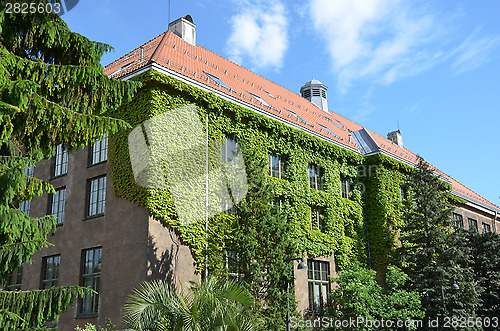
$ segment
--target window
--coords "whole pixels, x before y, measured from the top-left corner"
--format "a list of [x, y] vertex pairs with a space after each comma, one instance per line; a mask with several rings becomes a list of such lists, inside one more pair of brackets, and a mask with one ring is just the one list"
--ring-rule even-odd
[[310, 164], [308, 165], [308, 169], [309, 183], [311, 188], [316, 189], [322, 190], [323, 189], [322, 176], [322, 169], [321, 167], [314, 164]]
[[401, 187], [399, 188], [400, 196], [400, 200], [403, 202], [405, 200], [406, 196], [404, 189]]
[[88, 202], [87, 217], [90, 217], [104, 214], [105, 209], [106, 189], [106, 176], [102, 176], [94, 179], [89, 180], [88, 185]]
[[205, 71], [203, 71], [207, 76], [217, 84], [229, 90], [231, 90], [231, 88], [220, 79], [216, 76], [209, 73]]
[[226, 138], [223, 142], [221, 146], [222, 163], [228, 164], [233, 163], [239, 151], [239, 146], [237, 142], [233, 139], [229, 138]]
[[342, 178], [341, 181], [341, 190], [342, 198], [349, 198], [350, 190], [350, 183], [349, 179], [345, 178]]
[[307, 260], [308, 268], [308, 287], [309, 305], [309, 309], [311, 312], [320, 313], [325, 310], [327, 304], [329, 289], [329, 282], [328, 277], [330, 273], [329, 266], [328, 262], [323, 261]]
[[236, 216], [237, 214], [236, 206], [232, 204], [233, 203], [229, 201], [225, 201], [223, 202], [221, 207], [223, 212], [229, 215], [233, 215]]
[[68, 152], [66, 148], [61, 144], [59, 144], [56, 148], [56, 153], [54, 157], [53, 158], [53, 168], [52, 175], [53, 177], [57, 177], [63, 175], [67, 173], [68, 163]]
[[317, 124], [320, 126], [329, 133], [333, 136], [337, 138], [338, 139], [342, 139], [332, 131], [326, 127], [320, 124]]
[[30, 200], [28, 200], [21, 202], [19, 205], [19, 209], [25, 213], [28, 217], [30, 214]]
[[243, 278], [243, 276], [240, 271], [239, 264], [239, 257], [237, 253], [231, 250], [225, 248], [224, 253], [224, 267], [226, 270], [229, 278], [237, 281], [241, 281]]
[[287, 110], [290, 113], [297, 118], [297, 120], [303, 124], [307, 125], [311, 127], [313, 127], [313, 125], [308, 122], [294, 112], [286, 108], [283, 109]]
[[462, 228], [464, 227], [463, 220], [463, 216], [459, 214], [455, 213], [452, 213], [453, 226], [456, 228]]
[[50, 195], [50, 214], [56, 216], [57, 220], [57, 225], [62, 225], [64, 221], [65, 205], [66, 192], [66, 188], [59, 188], [61, 189], [57, 189], [55, 193]]
[[20, 265], [15, 269], [13, 271], [7, 280], [6, 287], [3, 289], [12, 291], [15, 290], [21, 290], [22, 279], [23, 271], [23, 263]]
[[58, 283], [59, 270], [60, 260], [60, 255], [53, 255], [55, 256], [44, 257], [42, 261], [42, 280], [41, 289], [48, 289], [53, 287], [57, 287]]
[[321, 209], [317, 208], [311, 208], [311, 230], [314, 229], [319, 229], [322, 233], [324, 229], [323, 218], [323, 213]]
[[268, 106], [266, 107], [272, 108], [272, 106], [267, 102], [259, 96], [255, 94], [248, 91], [246, 92], [248, 93], [260, 102], [265, 106]]
[[90, 165], [94, 165], [103, 162], [107, 160], [108, 142], [108, 137], [105, 133], [102, 140], [96, 140], [94, 144], [92, 145], [90, 149], [89, 162]]
[[269, 169], [269, 174], [270, 176], [283, 179], [286, 166], [285, 165], [285, 161], [283, 157], [275, 156], [270, 154], [268, 155]]
[[490, 225], [486, 223], [482, 223], [483, 229], [483, 233], [486, 232], [491, 232], [491, 227]]
[[469, 220], [469, 230], [471, 230], [478, 231], [478, 227], [477, 220], [471, 218], [467, 219]]
[[276, 198], [271, 201], [271, 205], [277, 207], [280, 211], [281, 209], [282, 203], [282, 199], [278, 197], [279, 198]]
[[[102, 254], [102, 248], [93, 248], [93, 249], [82, 250], [81, 273], [82, 271], [81, 286], [89, 288], [99, 293], [100, 283], [101, 264]], [[94, 294], [86, 293], [80, 304], [79, 315], [82, 316], [96, 315], [98, 311], [99, 294]]]
[[265, 90], [263, 91], [266, 92], [271, 98], [275, 99], [277, 98], [273, 96], [269, 91]]

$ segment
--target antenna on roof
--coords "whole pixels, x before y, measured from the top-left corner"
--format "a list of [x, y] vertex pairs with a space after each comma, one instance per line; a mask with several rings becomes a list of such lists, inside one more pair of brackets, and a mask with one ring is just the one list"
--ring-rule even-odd
[[397, 126], [398, 132], [400, 129], [399, 124], [399, 120], [397, 120]]

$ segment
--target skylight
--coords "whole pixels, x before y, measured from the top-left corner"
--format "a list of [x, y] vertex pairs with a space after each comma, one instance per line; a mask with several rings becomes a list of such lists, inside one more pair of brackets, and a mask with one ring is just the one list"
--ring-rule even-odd
[[251, 95], [264, 105], [270, 108], [274, 108], [269, 104], [263, 99], [259, 96], [248, 91], [246, 92], [249, 93]]
[[286, 108], [284, 109], [286, 110], [297, 118], [299, 121], [300, 122], [306, 125], [313, 127], [313, 125], [308, 122], [294, 112]]
[[343, 129], [343, 127], [339, 126], [336, 122], [325, 116], [321, 116], [336, 126], [340, 129]]
[[340, 139], [340, 137], [331, 131], [331, 130], [324, 126], [320, 124], [319, 124], [320, 126], [332, 135], [337, 138]]
[[123, 66], [111, 74], [110, 73], [110, 77], [112, 77], [117, 74], [124, 70], [130, 66], [137, 61], [133, 61]]
[[335, 120], [338, 122], [344, 127], [346, 126], [339, 120]]
[[277, 98], [273, 96], [269, 91], [265, 90], [264, 90], [268, 95], [274, 99], [275, 99]]
[[205, 71], [202, 72], [205, 74], [217, 84], [229, 90], [231, 90], [231, 88], [220, 79], [216, 76], [209, 73]]

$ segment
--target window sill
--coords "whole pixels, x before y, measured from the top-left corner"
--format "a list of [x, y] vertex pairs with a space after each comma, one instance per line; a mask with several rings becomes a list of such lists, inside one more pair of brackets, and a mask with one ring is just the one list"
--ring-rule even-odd
[[51, 176], [49, 180], [52, 180], [60, 178], [67, 175], [67, 171], [66, 173], [59, 175], [55, 176]]
[[85, 221], [94, 219], [102, 217], [106, 214], [102, 213], [101, 214], [91, 215], [93, 216], [88, 216], [84, 217], [83, 221], [84, 220]]
[[107, 163], [109, 161], [107, 160], [103, 160], [105, 161], [101, 161], [97, 163], [89, 164], [88, 164], [87, 168], [92, 168], [92, 167]]
[[78, 315], [74, 318], [77, 319], [81, 319], [92, 318], [96, 318], [98, 317], [98, 313], [94, 313], [90, 314], [84, 314]]

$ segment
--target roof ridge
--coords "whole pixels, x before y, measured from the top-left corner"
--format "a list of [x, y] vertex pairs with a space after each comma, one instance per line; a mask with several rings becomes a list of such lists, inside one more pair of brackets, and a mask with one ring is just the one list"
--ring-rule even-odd
[[148, 64], [153, 62], [157, 63], [156, 58], [163, 48], [165, 44], [168, 37], [169, 32], [171, 32], [169, 28], [168, 30], [164, 32], [162, 38], [159, 43], [155, 50], [151, 56], [148, 62]]

